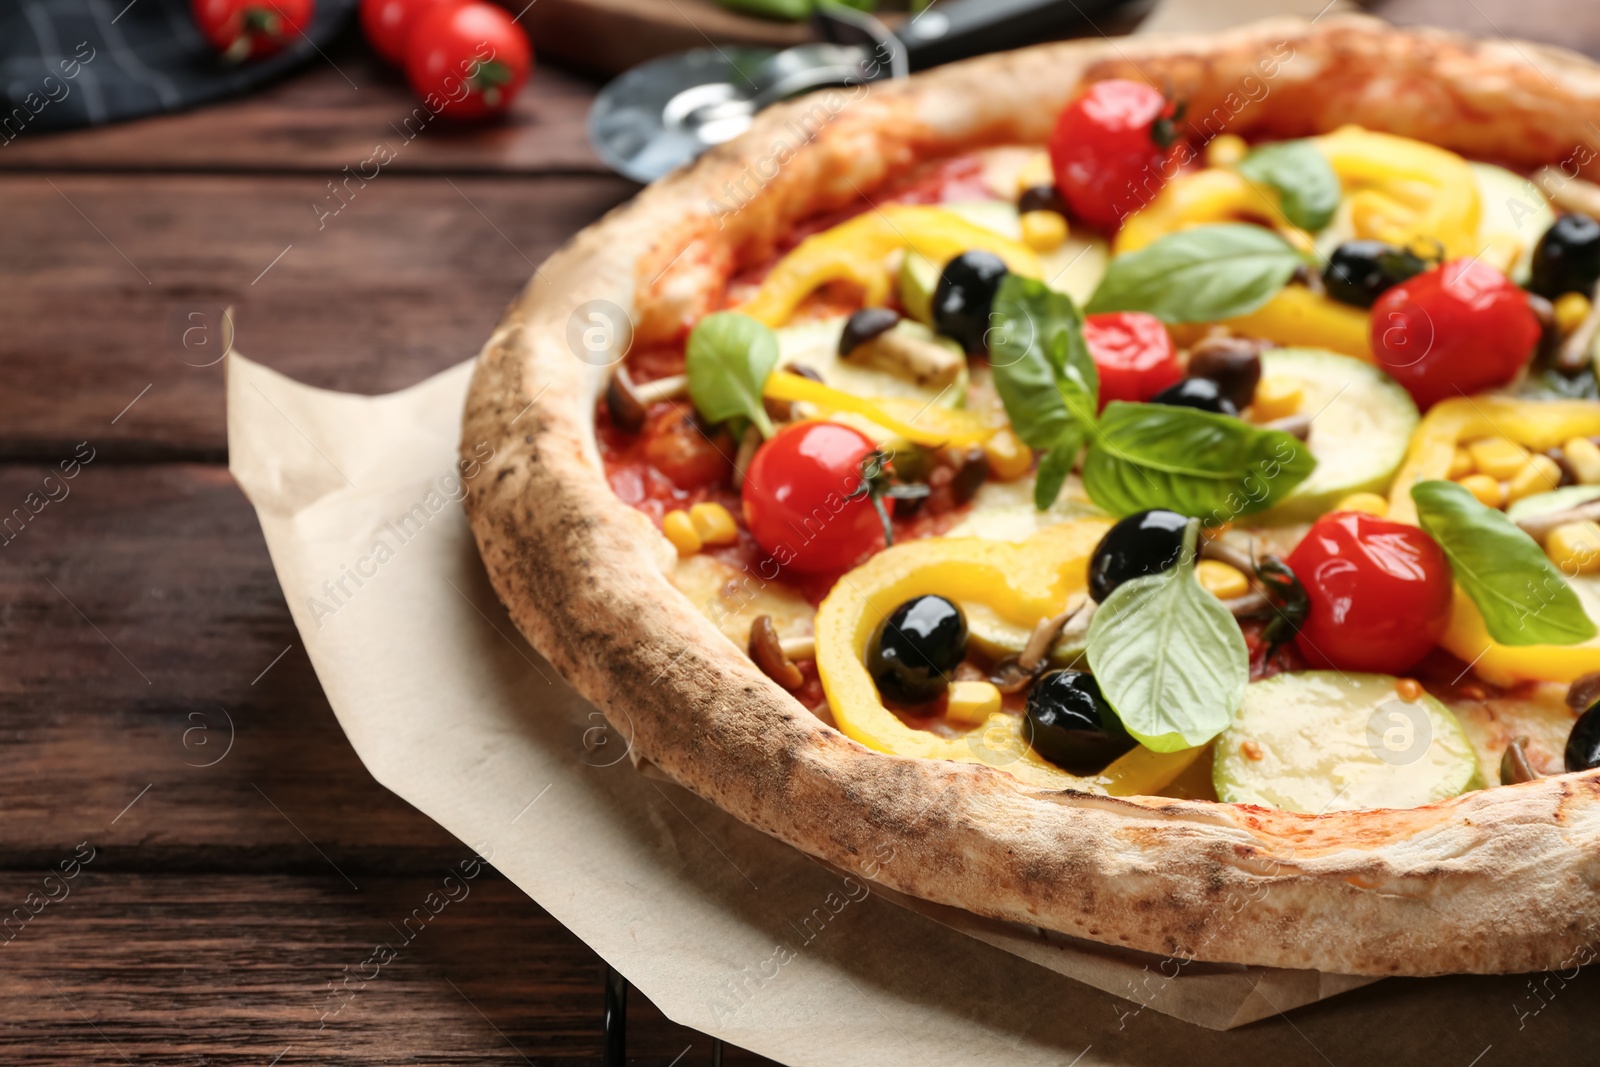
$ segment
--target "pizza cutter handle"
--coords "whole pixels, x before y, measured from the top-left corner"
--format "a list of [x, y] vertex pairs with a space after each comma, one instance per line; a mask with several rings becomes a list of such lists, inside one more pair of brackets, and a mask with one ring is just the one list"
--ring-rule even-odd
[[918, 70], [963, 58], [1039, 42], [1066, 31], [1083, 27], [1091, 17], [1113, 6], [1113, 0], [944, 0], [933, 4], [897, 28], [896, 35], [904, 47], [911, 70]]

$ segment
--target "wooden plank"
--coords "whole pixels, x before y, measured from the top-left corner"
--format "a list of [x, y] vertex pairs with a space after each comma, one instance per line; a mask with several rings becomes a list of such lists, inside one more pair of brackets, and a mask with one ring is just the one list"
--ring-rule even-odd
[[330, 388], [370, 392], [396, 390], [475, 354], [538, 263], [576, 230], [630, 194], [631, 183], [599, 177], [520, 180], [382, 174], [335, 197], [321, 175], [267, 177], [0, 175], [0, 201], [8, 204], [7, 224], [0, 232], [0, 372], [8, 401], [0, 431], [0, 458], [49, 458], [86, 437], [121, 457], [219, 459], [226, 445], [217, 323], [222, 306], [234, 306], [238, 350], [297, 378]]
[[[223, 468], [185, 465], [115, 467], [96, 455], [69, 480], [55, 467], [0, 465], [0, 534], [0, 644], [7, 667], [0, 671], [0, 734], [7, 740], [0, 781], [0, 867], [37, 866], [78, 841], [90, 839], [104, 850], [100, 868], [298, 870], [357, 878], [365, 870], [431, 870], [462, 847], [448, 833], [378, 785], [361, 765], [329, 709], [282, 600], [252, 509]], [[22, 523], [11, 509], [31, 507], [39, 511]]]
[[[109, 874], [98, 854], [70, 880], [45, 881], [45, 870], [0, 874], [0, 907], [22, 907], [31, 892], [58, 898], [27, 921], [7, 928], [0, 989], [7, 1011], [0, 1033], [0, 1061], [19, 1067], [62, 1064], [122, 1066], [133, 1063], [268, 1065], [431, 1063], [440, 1065], [521, 1064], [589, 1066], [599, 1061], [603, 965], [585, 946], [489, 867], [474, 867], [471, 851], [462, 846], [437, 870], [420, 877], [364, 878], [358, 892], [332, 877], [280, 875]], [[634, 1062], [699, 1066], [710, 1062], [710, 1039], [668, 1021], [635, 991], [629, 1005], [630, 1052]], [[730, 1048], [726, 1063], [763, 1064], [769, 1061]], [[48, 862], [50, 870], [74, 855], [69, 849]]]
[[[0, 149], [0, 169], [17, 170], [302, 172], [336, 177], [346, 165], [355, 170], [383, 142], [396, 150], [385, 170], [397, 172], [507, 173], [604, 172], [603, 166], [588, 147], [584, 126], [589, 102], [599, 83], [541, 63], [505, 120], [488, 126], [465, 126], [416, 114], [419, 105], [400, 72], [385, 65], [360, 42], [350, 41], [291, 77], [250, 96], [191, 111], [105, 127], [50, 134], [26, 132]], [[406, 141], [407, 119], [414, 139]]]

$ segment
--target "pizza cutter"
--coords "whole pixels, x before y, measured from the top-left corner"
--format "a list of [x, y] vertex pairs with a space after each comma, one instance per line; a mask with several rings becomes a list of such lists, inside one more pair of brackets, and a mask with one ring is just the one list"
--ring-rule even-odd
[[821, 3], [812, 21], [820, 40], [782, 50], [733, 45], [716, 45], [653, 59], [623, 74], [600, 90], [586, 122], [590, 143], [602, 160], [615, 171], [640, 182], [651, 181], [744, 131], [761, 108], [807, 91], [894, 77], [951, 60], [1040, 40], [1087, 22], [1090, 16], [1113, 6], [1119, 0], [939, 0], [893, 31], [873, 16], [839, 4]]

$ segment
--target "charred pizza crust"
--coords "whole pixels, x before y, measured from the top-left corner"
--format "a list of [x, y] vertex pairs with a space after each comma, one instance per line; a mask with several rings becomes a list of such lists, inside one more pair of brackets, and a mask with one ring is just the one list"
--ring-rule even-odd
[[480, 356], [464, 415], [463, 456], [487, 440], [495, 457], [472, 485], [467, 510], [491, 580], [522, 633], [664, 773], [748, 823], [817, 857], [902, 892], [987, 915], [1171, 956], [1367, 975], [1534, 971], [1587, 960], [1600, 910], [1600, 771], [1493, 788], [1420, 809], [1307, 816], [1249, 807], [1158, 798], [1118, 799], [1026, 788], [996, 768], [898, 757], [868, 750], [822, 722], [763, 674], [667, 581], [676, 555], [650, 522], [611, 493], [597, 456], [592, 413], [608, 372], [575, 356], [568, 320], [585, 301], [606, 300], [628, 311], [640, 345], [673, 337], [712, 305], [736, 267], [765, 257], [798, 219], [852, 202], [909, 162], [987, 144], [1043, 141], [1055, 114], [1084, 80], [1139, 76], [1187, 97], [1198, 125], [1225, 116], [1230, 132], [1300, 137], [1352, 121], [1527, 169], [1552, 163], [1592, 177], [1600, 166], [1587, 140], [1600, 116], [1600, 70], [1579, 57], [1529, 44], [1472, 41], [1355, 18], [1262, 23], [1223, 35], [1071, 42], [981, 58], [902, 82], [820, 94], [764, 112], [750, 132], [657, 184], [578, 235], [541, 267]]

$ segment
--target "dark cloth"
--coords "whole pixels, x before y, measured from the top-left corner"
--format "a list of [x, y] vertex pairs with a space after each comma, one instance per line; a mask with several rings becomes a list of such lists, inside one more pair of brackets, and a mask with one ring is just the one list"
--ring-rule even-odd
[[188, 0], [0, 0], [0, 146], [26, 131], [33, 132], [97, 125], [187, 108], [248, 91], [282, 75], [310, 60], [325, 62], [319, 54], [353, 14], [358, 0], [319, 0], [308, 32], [276, 55], [240, 64], [225, 63], [194, 25]]

